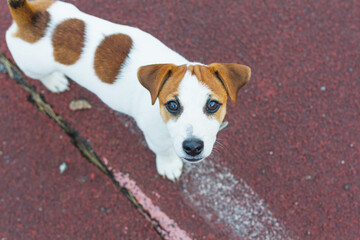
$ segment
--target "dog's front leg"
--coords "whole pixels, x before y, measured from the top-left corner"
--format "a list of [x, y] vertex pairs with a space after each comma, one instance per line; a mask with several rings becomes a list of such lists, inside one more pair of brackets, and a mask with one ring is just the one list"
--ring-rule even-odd
[[161, 141], [164, 143], [160, 144], [154, 138], [148, 137], [145, 134], [145, 138], [147, 142], [149, 147], [156, 155], [156, 167], [159, 174], [173, 181], [177, 180], [180, 176], [182, 172], [183, 163], [182, 161], [177, 155], [172, 145], [169, 145], [170, 139], [167, 140], [169, 141]]
[[181, 159], [177, 156], [173, 148], [170, 148], [168, 151], [161, 153], [156, 154], [156, 164], [157, 170], [160, 175], [165, 176], [169, 179], [173, 181], [178, 179], [180, 176], [182, 172], [183, 163]]

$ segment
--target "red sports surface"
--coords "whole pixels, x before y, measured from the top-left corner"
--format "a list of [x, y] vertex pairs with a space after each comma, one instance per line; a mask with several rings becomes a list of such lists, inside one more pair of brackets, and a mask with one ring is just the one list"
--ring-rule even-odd
[[[39, 82], [29, 80], [53, 107], [54, 111], [63, 116], [91, 145], [100, 158], [108, 160], [112, 168], [126, 175], [131, 184], [130, 190], [139, 191], [149, 199], [156, 210], [153, 214], [167, 217], [162, 224], [175, 223], [178, 231], [193, 239], [360, 239], [360, 174], [360, 26], [360, 3], [355, 1], [206, 1], [115, 1], [101, 0], [91, 1], [72, 1], [80, 10], [111, 21], [136, 27], [150, 33], [190, 60], [208, 64], [214, 62], [234, 62], [249, 65], [252, 70], [252, 80], [239, 92], [237, 105], [230, 104], [226, 120], [231, 124], [218, 135], [219, 142], [211, 157], [199, 165], [187, 166], [180, 181], [173, 183], [160, 177], [156, 172], [154, 154], [145, 146], [143, 136], [132, 120], [111, 110], [94, 95], [72, 83], [69, 91], [59, 95], [50, 93]], [[39, 111], [29, 102], [23, 89], [6, 75], [1, 72], [0, 106], [0, 239], [160, 239], [160, 235], [154, 230], [148, 220], [141, 215], [120, 192], [113, 182], [85, 160], [71, 143], [70, 138], [50, 119]], [[4, 0], [0, 5], [0, 49], [10, 57], [5, 41], [5, 33], [12, 20]], [[68, 106], [71, 100], [86, 98], [93, 107], [89, 110], [72, 112]], [[60, 175], [59, 167], [65, 161], [68, 168]]]

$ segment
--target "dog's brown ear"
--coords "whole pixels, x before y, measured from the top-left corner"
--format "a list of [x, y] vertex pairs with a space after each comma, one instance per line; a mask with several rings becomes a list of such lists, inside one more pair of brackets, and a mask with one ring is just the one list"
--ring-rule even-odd
[[251, 73], [251, 69], [247, 66], [238, 64], [230, 63], [211, 63], [209, 67], [210, 72], [214, 74], [223, 84], [229, 96], [233, 103], [236, 103], [238, 90], [246, 84], [250, 79]]
[[138, 70], [137, 75], [140, 82], [150, 93], [151, 94], [152, 104], [154, 104], [158, 96], [161, 89], [165, 82], [171, 75], [172, 74], [172, 70], [177, 66], [173, 64], [155, 64], [153, 65], [149, 65], [140, 67]]

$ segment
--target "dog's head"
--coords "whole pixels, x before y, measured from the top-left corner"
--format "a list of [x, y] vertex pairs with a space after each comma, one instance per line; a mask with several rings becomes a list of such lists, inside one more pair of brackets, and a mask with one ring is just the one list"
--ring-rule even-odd
[[167, 126], [172, 139], [174, 148], [178, 156], [182, 159], [189, 162], [197, 162], [207, 157], [211, 154], [221, 123], [222, 123], [226, 113], [227, 98], [229, 97], [233, 103], [236, 103], [238, 90], [248, 82], [250, 78], [251, 72], [249, 67], [240, 64], [220, 63], [213, 63], [208, 66], [202, 65], [184, 65], [178, 66], [171, 64], [158, 64], [139, 67], [138, 76], [140, 82], [145, 88], [149, 90], [153, 105], [159, 98], [160, 110], [161, 116]]

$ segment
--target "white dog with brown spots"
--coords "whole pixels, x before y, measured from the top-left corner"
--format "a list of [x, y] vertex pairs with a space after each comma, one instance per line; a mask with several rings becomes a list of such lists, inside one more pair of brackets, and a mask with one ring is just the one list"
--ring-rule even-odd
[[28, 77], [40, 80], [51, 92], [61, 93], [69, 88], [68, 77], [95, 94], [112, 109], [132, 116], [143, 133], [150, 149], [156, 154], [156, 165], [158, 173], [172, 180], [180, 177], [184, 161], [194, 163], [202, 160], [211, 154], [216, 137], [225, 116], [228, 96], [235, 104], [238, 90], [250, 80], [250, 70], [247, 66], [230, 63], [215, 63], [208, 65], [191, 62], [167, 47], [156, 38], [136, 28], [112, 23], [84, 13], [71, 4], [58, 1], [47, 1], [7, 0], [14, 22], [6, 33], [6, 41], [15, 61]]

